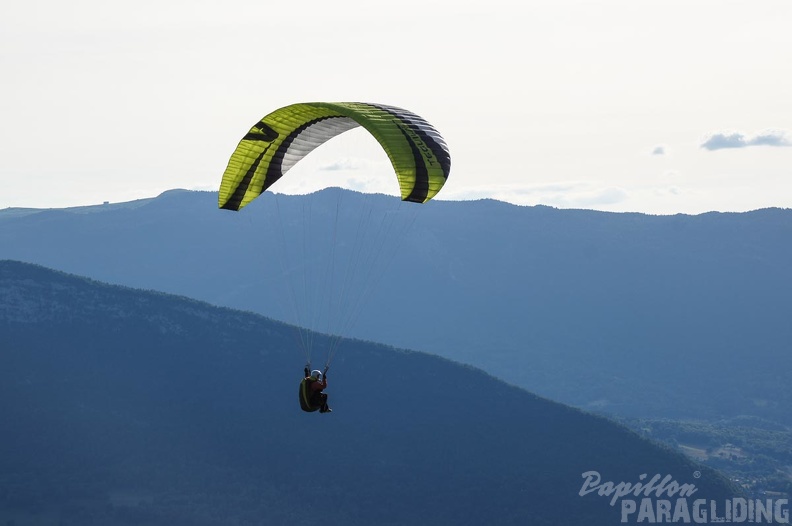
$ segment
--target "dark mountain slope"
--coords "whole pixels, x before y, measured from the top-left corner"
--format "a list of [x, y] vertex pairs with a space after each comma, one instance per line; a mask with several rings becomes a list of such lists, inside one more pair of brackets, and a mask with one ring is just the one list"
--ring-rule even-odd
[[732, 493], [723, 480], [708, 470], [695, 480], [696, 465], [672, 452], [660, 449], [610, 421], [539, 398], [475, 370], [434, 356], [357, 341], [345, 341], [330, 375], [332, 415], [300, 413], [295, 393], [302, 365], [289, 327], [255, 315], [213, 307], [192, 300], [107, 285], [26, 264], [0, 261], [0, 419], [3, 423], [0, 445], [0, 517], [14, 517], [20, 524], [46, 513], [65, 524], [309, 524], [320, 520], [325, 524], [615, 524], [620, 510], [595, 494], [579, 496], [584, 471], [598, 470], [604, 480], [635, 482], [641, 473], [671, 475], [679, 482], [697, 485], [696, 498], [721, 499]]

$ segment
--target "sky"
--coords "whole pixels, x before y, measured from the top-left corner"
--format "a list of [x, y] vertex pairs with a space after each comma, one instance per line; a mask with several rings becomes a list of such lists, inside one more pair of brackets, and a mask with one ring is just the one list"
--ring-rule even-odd
[[[435, 125], [451, 149], [451, 175], [438, 198], [455, 200], [493, 198], [517, 204], [657, 214], [745, 211], [768, 207], [792, 208], [792, 2], [788, 0], [541, 0], [401, 0], [397, 3], [357, 0], [269, 2], [260, 0], [138, 0], [134, 2], [107, 0], [30, 0], [0, 4], [0, 207], [56, 208], [149, 198], [172, 188], [216, 190], [230, 155], [245, 132], [264, 115], [293, 102], [354, 101], [382, 103], [407, 108]], [[385, 154], [365, 131], [359, 128], [334, 139], [309, 155], [271, 189], [300, 194], [331, 185], [397, 195], [396, 182]]]

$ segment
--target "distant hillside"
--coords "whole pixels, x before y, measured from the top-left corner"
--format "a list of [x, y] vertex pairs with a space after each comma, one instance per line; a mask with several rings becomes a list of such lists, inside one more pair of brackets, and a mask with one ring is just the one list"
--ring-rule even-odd
[[[494, 201], [433, 202], [418, 206], [413, 227], [389, 254], [390, 264], [347, 335], [429, 352], [478, 366], [495, 375], [559, 401], [594, 410], [637, 417], [716, 418], [751, 415], [792, 425], [792, 395], [785, 372], [792, 369], [792, 325], [788, 320], [792, 307], [792, 210], [771, 209], [739, 214], [655, 216], [516, 206]], [[179, 294], [288, 321], [299, 322], [285, 301], [291, 269], [278, 265], [279, 229], [273, 217], [288, 229], [309, 211], [317, 229], [326, 227], [341, 210], [332, 250], [361, 260], [370, 255], [350, 252], [364, 201], [374, 201], [374, 215], [366, 220], [375, 224], [390, 213], [395, 199], [330, 189], [308, 196], [263, 196], [240, 213], [216, 210], [216, 194], [174, 191], [153, 199], [124, 204], [47, 211], [0, 210], [0, 258], [19, 259], [113, 283]], [[314, 277], [322, 273], [328, 236], [316, 235], [299, 265], [312, 265]]]
[[329, 377], [334, 413], [327, 415], [301, 413], [295, 396], [302, 365], [289, 327], [252, 314], [218, 308], [184, 298], [111, 286], [18, 262], [0, 261], [0, 516], [4, 524], [154, 525], [251, 524], [404, 525], [617, 524], [621, 508], [595, 493], [580, 496], [584, 472], [597, 470], [604, 481], [637, 482], [641, 473], [670, 475], [681, 484], [696, 484], [696, 498], [723, 500], [732, 492], [719, 476], [668, 450], [661, 449], [613, 422], [529, 394], [479, 371], [435, 356], [356, 341], [345, 342]]
[[655, 420], [633, 420], [625, 419], [624, 423], [643, 435], [673, 446], [699, 461], [727, 475], [731, 479], [739, 482], [746, 492], [757, 497], [769, 494], [779, 494], [788, 499], [792, 497], [792, 446], [792, 429], [750, 417], [714, 422]]

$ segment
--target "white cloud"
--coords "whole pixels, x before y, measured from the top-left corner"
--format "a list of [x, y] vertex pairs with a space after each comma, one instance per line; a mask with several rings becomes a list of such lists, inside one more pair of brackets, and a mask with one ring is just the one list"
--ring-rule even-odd
[[630, 196], [624, 188], [613, 186], [597, 186], [587, 182], [569, 181], [557, 183], [532, 185], [501, 185], [470, 187], [459, 190], [454, 190], [446, 188], [438, 195], [438, 199], [451, 200], [468, 200], [489, 198], [520, 205], [546, 205], [564, 208], [604, 208], [624, 201]]
[[613, 186], [584, 190], [573, 193], [558, 196], [555, 202], [558, 206], [567, 207], [589, 207], [604, 206], [616, 204], [626, 200], [629, 195], [625, 189]]
[[792, 140], [789, 133], [784, 130], [773, 130], [772, 129], [762, 131], [752, 136], [748, 136], [739, 132], [730, 132], [716, 133], [708, 135], [700, 147], [711, 151], [720, 149], [739, 148], [743, 148], [753, 146], [792, 146]]
[[[325, 165], [309, 176], [304, 177], [297, 173], [290, 173], [285, 177], [281, 178], [271, 189], [275, 192], [289, 194], [309, 194], [328, 187], [338, 187], [365, 193], [379, 193], [391, 195], [398, 195], [399, 191], [397, 179], [391, 173], [383, 173], [383, 169], [375, 163], [364, 163], [353, 167], [342, 162]], [[369, 165], [379, 169], [368, 169]]]
[[342, 158], [322, 165], [317, 169], [324, 171], [356, 171], [368, 168], [372, 165], [370, 160], [358, 158]]
[[653, 195], [664, 199], [676, 196], [681, 196], [684, 192], [680, 187], [675, 185], [669, 186], [663, 186], [655, 187], [651, 190]]

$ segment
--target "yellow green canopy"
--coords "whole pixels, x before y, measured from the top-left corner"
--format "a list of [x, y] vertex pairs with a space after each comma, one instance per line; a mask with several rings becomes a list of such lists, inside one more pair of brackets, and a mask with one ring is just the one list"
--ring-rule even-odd
[[313, 102], [293, 104], [274, 111], [256, 123], [242, 139], [232, 155], [223, 176], [219, 193], [219, 208], [239, 210], [267, 189], [310, 152], [333, 137], [358, 126], [363, 126], [381, 145], [390, 159], [399, 182], [402, 200], [423, 203], [435, 196], [447, 179], [450, 169], [450, 154], [444, 139], [426, 120], [404, 109], [378, 104], [344, 102], [340, 103]]

